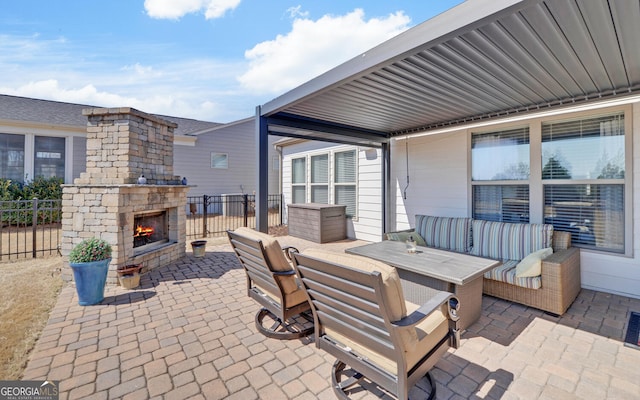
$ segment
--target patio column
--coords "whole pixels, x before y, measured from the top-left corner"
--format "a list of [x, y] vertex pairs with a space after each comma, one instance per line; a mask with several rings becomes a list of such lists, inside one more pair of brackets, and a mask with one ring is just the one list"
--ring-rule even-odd
[[257, 177], [255, 200], [256, 230], [266, 233], [268, 232], [268, 173], [269, 169], [268, 140], [268, 128], [266, 118], [261, 116], [261, 106], [256, 106], [256, 123]]

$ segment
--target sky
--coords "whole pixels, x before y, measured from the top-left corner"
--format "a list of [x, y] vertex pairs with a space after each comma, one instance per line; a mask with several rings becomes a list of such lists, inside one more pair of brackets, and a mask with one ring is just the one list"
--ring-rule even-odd
[[102, 2], [91, 0], [0, 0], [0, 94], [4, 94], [105, 107], [133, 107], [149, 113], [226, 123], [253, 116], [255, 108], [406, 30], [431, 18], [462, 2], [458, 0], [322, 0], [113, 0]]

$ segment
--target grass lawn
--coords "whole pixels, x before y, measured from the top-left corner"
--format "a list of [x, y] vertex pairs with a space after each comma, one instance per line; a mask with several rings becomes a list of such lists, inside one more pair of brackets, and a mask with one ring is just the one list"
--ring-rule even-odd
[[27, 363], [29, 355], [47, 322], [50, 311], [56, 303], [57, 297], [63, 285], [60, 273], [63, 264], [61, 257], [50, 257], [46, 258], [1, 262], [0, 264], [0, 380], [20, 380]]

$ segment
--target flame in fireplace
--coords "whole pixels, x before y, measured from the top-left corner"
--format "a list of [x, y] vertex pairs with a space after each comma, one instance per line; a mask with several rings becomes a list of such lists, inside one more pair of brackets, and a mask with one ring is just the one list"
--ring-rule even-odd
[[154, 228], [152, 227], [147, 227], [138, 225], [135, 230], [134, 237], [148, 237], [154, 234]]

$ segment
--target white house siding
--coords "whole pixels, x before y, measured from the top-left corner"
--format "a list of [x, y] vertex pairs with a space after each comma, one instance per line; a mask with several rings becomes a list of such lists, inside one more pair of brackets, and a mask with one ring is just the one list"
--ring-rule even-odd
[[[444, 134], [409, 138], [408, 140], [395, 140], [391, 142], [392, 178], [392, 184], [395, 188], [395, 203], [397, 229], [407, 229], [414, 226], [416, 214], [451, 216], [465, 216], [469, 215], [468, 206], [468, 186], [467, 182], [468, 172], [467, 135], [465, 131]], [[407, 147], [408, 149], [408, 159], [409, 183], [407, 187]]]
[[[404, 140], [392, 140], [392, 183], [395, 187], [395, 193], [396, 229], [404, 229], [414, 226], [415, 214], [427, 214], [445, 216], [472, 216], [471, 210], [469, 172], [470, 159], [469, 138], [472, 128], [428, 136], [409, 138], [409, 162], [410, 182], [407, 192], [407, 198], [403, 199], [403, 190], [406, 185], [406, 161]], [[640, 226], [640, 102], [633, 103], [632, 114], [625, 117], [632, 119], [632, 132], [627, 132], [633, 137], [633, 174], [632, 179], [633, 215], [626, 220], [633, 222], [633, 255], [626, 256], [581, 249], [581, 267], [582, 287], [611, 293], [640, 298]], [[482, 127], [483, 131], [492, 127]], [[594, 115], [600, 111], [593, 110]]]
[[[188, 196], [243, 193], [252, 194], [256, 189], [257, 182], [255, 126], [254, 119], [239, 123], [226, 125], [214, 130], [198, 135], [195, 146], [174, 144], [174, 174], [188, 178], [189, 185], [196, 185], [189, 192]], [[269, 194], [277, 194], [279, 190], [279, 171], [275, 169], [272, 160], [278, 155], [271, 144], [276, 141], [277, 137], [270, 137], [269, 154]], [[228, 169], [211, 168], [211, 152], [228, 154]]]
[[[381, 203], [382, 196], [381, 181], [381, 151], [376, 149], [374, 157], [371, 149], [367, 158], [366, 148], [343, 145], [337, 145], [324, 142], [312, 141], [307, 141], [294, 144], [287, 145], [282, 148], [283, 163], [282, 178], [283, 191], [286, 206], [291, 203], [291, 159], [318, 154], [324, 154], [353, 149], [357, 149], [358, 159], [357, 203], [358, 209], [356, 218], [347, 220], [347, 234], [349, 238], [372, 241], [380, 241], [382, 232], [382, 224], [380, 216], [382, 212]], [[330, 168], [329, 180], [333, 181], [333, 168]], [[333, 197], [334, 193], [330, 192], [329, 197]], [[285, 206], [285, 222], [287, 209]], [[330, 164], [334, 160], [330, 158]]]

